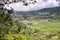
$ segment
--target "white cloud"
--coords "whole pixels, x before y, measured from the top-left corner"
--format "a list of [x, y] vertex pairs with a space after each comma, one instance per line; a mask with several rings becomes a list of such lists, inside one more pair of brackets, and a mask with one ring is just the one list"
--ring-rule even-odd
[[[43, 0], [36, 0], [38, 2], [34, 4], [30, 4], [26, 6], [23, 5], [23, 2], [18, 2], [18, 3], [11, 3], [11, 4], [7, 4], [5, 6], [7, 9], [12, 9], [10, 7], [12, 7], [14, 10], [17, 10], [17, 11], [32, 11], [32, 10], [39, 10], [44, 8], [51, 8], [51, 7], [56, 7], [59, 6], [59, 1], [56, 1], [56, 0], [47, 0], [47, 2], [44, 2]], [[27, 2], [29, 2], [28, 0]], [[7, 5], [9, 5], [7, 6]], [[10, 6], [8, 7], [8, 6]]]

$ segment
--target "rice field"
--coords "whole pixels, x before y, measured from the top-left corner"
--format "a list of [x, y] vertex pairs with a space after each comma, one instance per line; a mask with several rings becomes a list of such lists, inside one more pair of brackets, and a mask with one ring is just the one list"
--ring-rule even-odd
[[31, 25], [33, 29], [42, 30], [48, 32], [60, 32], [60, 22], [39, 22], [39, 23], [35, 25], [36, 24], [33, 24]]

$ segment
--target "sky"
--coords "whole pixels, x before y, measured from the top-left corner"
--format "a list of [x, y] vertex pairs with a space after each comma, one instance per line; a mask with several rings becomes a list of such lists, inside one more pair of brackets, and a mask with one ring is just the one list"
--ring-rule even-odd
[[[20, 1], [20, 2], [15, 3], [7, 4], [5, 6], [6, 9], [11, 10], [12, 7], [14, 9], [12, 10], [19, 11], [34, 11], [39, 10], [44, 8], [48, 8], [57, 7], [59, 6], [59, 1], [53, 0], [36, 0], [36, 2], [27, 0], [26, 2], [29, 4], [27, 6], [23, 5], [24, 3]], [[35, 4], [32, 4], [33, 3]]]

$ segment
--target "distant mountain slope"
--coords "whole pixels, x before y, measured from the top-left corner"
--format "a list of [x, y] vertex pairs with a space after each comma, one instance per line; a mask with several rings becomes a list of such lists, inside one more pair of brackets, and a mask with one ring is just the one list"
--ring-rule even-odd
[[25, 12], [21, 11], [23, 12], [18, 11], [14, 11], [19, 14], [21, 13], [22, 14], [26, 14], [24, 13], [28, 14], [27, 13], [29, 14], [41, 12], [46, 12], [55, 13], [57, 13], [55, 12], [60, 13], [60, 7], [56, 7], [52, 8], [46, 8], [35, 11], [31, 11]]
[[55, 7], [53, 8], [45, 8], [37, 11], [44, 12], [60, 12], [60, 7]]

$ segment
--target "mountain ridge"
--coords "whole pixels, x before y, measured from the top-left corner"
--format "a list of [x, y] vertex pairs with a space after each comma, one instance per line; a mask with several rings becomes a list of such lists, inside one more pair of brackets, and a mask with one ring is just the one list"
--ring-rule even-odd
[[[60, 6], [58, 7], [50, 8], [46, 8], [35, 11], [26, 11], [25, 12], [25, 13], [29, 13], [30, 12], [30, 13], [37, 12], [53, 12], [57, 11], [60, 12]], [[24, 11], [14, 11], [18, 13], [23, 13]]]

